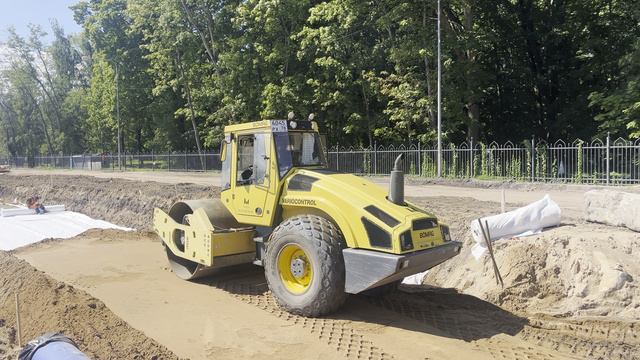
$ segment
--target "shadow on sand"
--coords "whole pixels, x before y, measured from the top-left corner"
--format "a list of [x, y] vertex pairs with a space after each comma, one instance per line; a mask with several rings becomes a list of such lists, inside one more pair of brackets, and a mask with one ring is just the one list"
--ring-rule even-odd
[[[399, 291], [380, 296], [351, 295], [344, 306], [337, 313], [324, 317], [325, 319], [346, 320], [400, 328], [411, 331], [427, 333], [433, 335], [469, 341], [492, 337], [499, 334], [517, 335], [528, 322], [526, 318], [519, 317], [492, 304], [472, 296], [459, 293], [454, 289], [446, 289], [423, 286], [407, 286], [403, 285]], [[210, 277], [196, 280], [196, 283], [221, 289], [268, 310], [277, 306], [269, 291], [262, 269], [252, 265], [243, 265], [225, 269]]]

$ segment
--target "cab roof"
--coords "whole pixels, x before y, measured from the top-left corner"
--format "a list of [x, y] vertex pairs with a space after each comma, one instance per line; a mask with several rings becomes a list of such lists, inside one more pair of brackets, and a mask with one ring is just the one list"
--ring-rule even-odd
[[302, 131], [310, 131], [308, 130], [318, 131], [318, 127], [316, 123], [312, 121], [313, 122], [298, 120], [277, 120], [263, 120], [238, 124], [230, 125], [225, 126], [224, 131], [225, 134], [240, 132], [260, 130], [265, 130], [273, 132]]

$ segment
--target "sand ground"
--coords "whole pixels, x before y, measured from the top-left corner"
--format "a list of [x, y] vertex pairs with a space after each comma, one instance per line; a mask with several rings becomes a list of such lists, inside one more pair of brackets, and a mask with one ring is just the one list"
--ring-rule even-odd
[[[70, 209], [117, 223], [138, 228], [139, 232], [91, 231], [70, 240], [47, 242], [18, 250], [13, 254], [54, 279], [73, 286], [104, 303], [113, 314], [180, 357], [196, 359], [241, 359], [259, 356], [278, 359], [330, 359], [337, 358], [360, 359], [640, 359], [640, 340], [637, 330], [637, 283], [640, 273], [633, 261], [640, 251], [640, 240], [630, 231], [581, 222], [582, 195], [587, 187], [506, 186], [508, 207], [535, 200], [549, 192], [565, 211], [566, 226], [534, 238], [496, 247], [509, 284], [506, 290], [496, 288], [487, 262], [473, 263], [462, 255], [449, 265], [436, 268], [428, 278], [429, 283], [382, 297], [351, 296], [343, 309], [335, 315], [318, 319], [306, 319], [281, 312], [270, 295], [260, 268], [252, 266], [239, 267], [203, 281], [187, 282], [177, 279], [168, 269], [162, 247], [155, 235], [145, 230], [154, 206], [167, 207], [178, 199], [217, 196], [214, 174], [141, 173], [94, 173], [80, 177], [77, 172], [15, 172], [0, 176], [0, 203], [34, 193], [42, 194], [49, 203], [64, 202]], [[407, 193], [413, 200], [450, 223], [455, 237], [468, 243], [467, 223], [474, 218], [499, 211], [500, 188], [476, 188], [435, 184], [407, 185]], [[594, 295], [604, 282], [617, 280], [610, 278], [619, 265], [632, 277], [591, 311], [580, 312], [580, 291], [566, 287], [549, 287], [557, 276], [564, 283], [576, 278], [574, 263], [563, 264], [562, 259], [573, 255], [584, 258], [588, 267], [592, 258], [614, 270], [606, 272], [594, 265], [588, 270], [598, 274], [598, 282], [582, 281]], [[612, 252], [601, 246], [597, 255], [579, 242], [606, 242], [605, 236], [625, 235], [625, 245]], [[563, 313], [549, 304], [563, 301]], [[557, 257], [541, 256], [548, 252], [558, 253]], [[384, 187], [386, 179], [373, 178]], [[99, 328], [96, 333], [109, 333], [109, 329]], [[558, 249], [570, 249], [572, 254], [563, 253]]]
[[[48, 243], [19, 251], [15, 254], [55, 278], [73, 285], [100, 299], [116, 314], [180, 356], [195, 359], [245, 359], [259, 356], [272, 359], [291, 359], [293, 355], [301, 359], [341, 358], [388, 359], [458, 359], [462, 358], [493, 359], [498, 352], [507, 358], [549, 359], [565, 359], [571, 356], [527, 342], [517, 335], [527, 325], [525, 320], [475, 298], [453, 293], [438, 295], [437, 291], [386, 299], [392, 304], [377, 303], [365, 297], [354, 296], [340, 312], [326, 319], [306, 319], [288, 314], [279, 310], [267, 292], [264, 276], [259, 268], [251, 266], [239, 268], [197, 283], [181, 281], [168, 270], [161, 245], [151, 234], [132, 241], [127, 233], [108, 231], [93, 231], [69, 241]], [[396, 306], [420, 309], [425, 302], [434, 313], [415, 317]]]

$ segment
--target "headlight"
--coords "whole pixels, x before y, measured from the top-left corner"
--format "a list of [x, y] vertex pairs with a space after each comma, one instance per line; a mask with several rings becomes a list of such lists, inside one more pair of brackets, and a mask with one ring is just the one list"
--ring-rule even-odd
[[442, 235], [444, 242], [447, 242], [451, 241], [451, 237], [449, 227], [447, 226], [441, 225], [441, 229]]
[[401, 251], [405, 251], [413, 249], [413, 244], [410, 230], [406, 231], [400, 235], [400, 241]]

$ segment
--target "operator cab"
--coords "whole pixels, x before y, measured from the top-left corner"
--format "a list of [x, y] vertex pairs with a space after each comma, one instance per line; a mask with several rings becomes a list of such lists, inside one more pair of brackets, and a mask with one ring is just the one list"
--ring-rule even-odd
[[311, 121], [297, 121], [291, 120], [268, 120], [251, 123], [227, 126], [221, 152], [222, 170], [222, 198], [224, 203], [232, 213], [236, 214], [237, 220], [242, 223], [258, 223], [268, 226], [272, 223], [281, 183], [290, 171], [295, 168], [326, 168], [327, 164], [324, 145], [316, 123]]
[[312, 131], [294, 131], [285, 133], [275, 133], [273, 134], [276, 151], [279, 174], [282, 178], [291, 168], [323, 167], [327, 166], [324, 149], [319, 133]]

